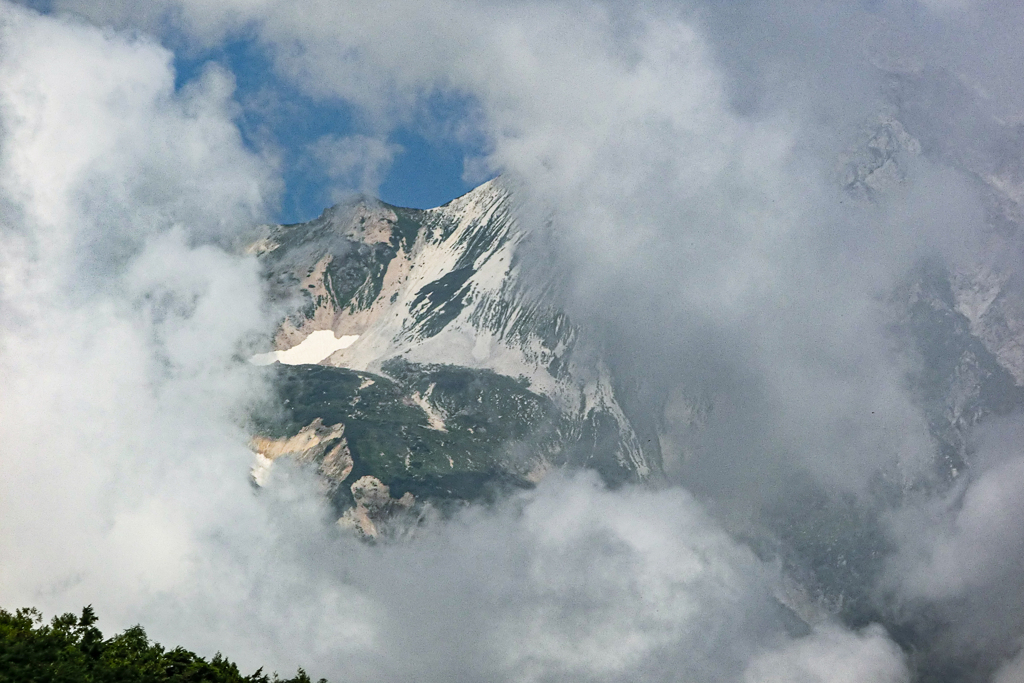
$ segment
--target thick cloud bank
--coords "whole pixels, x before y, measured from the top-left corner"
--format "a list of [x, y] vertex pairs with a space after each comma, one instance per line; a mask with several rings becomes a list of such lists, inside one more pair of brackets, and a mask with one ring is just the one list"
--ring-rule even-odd
[[[1013, 415], [981, 436], [969, 474], [948, 482], [937, 472], [929, 418], [906, 384], [919, 362], [891, 331], [890, 296], [920, 259], [967, 263], [991, 246], [990, 211], [970, 172], [1018, 193], [992, 150], [993, 131], [960, 119], [960, 91], [937, 88], [921, 96], [941, 135], [906, 144], [882, 96], [893, 80], [935, 65], [973, 85], [979, 110], [1009, 126], [1015, 119], [1018, 10], [998, 3], [884, 4], [867, 10], [798, 2], [785, 10], [758, 1], [722, 7], [675, 3], [376, 3], [182, 2], [121, 3], [69, 0], [56, 5], [75, 15], [45, 16], [5, 3], [0, 9], [0, 604], [61, 611], [93, 603], [111, 628], [142, 621], [160, 638], [284, 671], [299, 664], [335, 680], [905, 681], [928, 674], [955, 680], [1019, 680], [1024, 632], [1021, 447]], [[255, 263], [230, 250], [239, 232], [270, 215], [281, 186], [275, 159], [250, 150], [238, 130], [232, 75], [216, 65], [177, 89], [169, 52], [150, 34], [194, 52], [244, 37], [269, 54], [279, 76], [313, 96], [355, 107], [369, 124], [364, 134], [324, 137], [307, 151], [341, 185], [371, 190], [397, 152], [386, 133], [439, 91], [473, 101], [470, 126], [490, 150], [466, 168], [508, 174], [519, 190], [522, 212], [573, 316], [600, 338], [634, 410], [661, 439], [667, 479], [662, 490], [605, 490], [589, 475], [560, 476], [491, 509], [470, 508], [399, 543], [367, 546], [333, 526], [310, 472], [286, 468], [258, 493], [249, 483], [244, 415], [265, 389], [243, 357], [270, 324]], [[881, 121], [897, 132], [869, 149], [893, 158], [840, 187], [865, 125]], [[1000, 235], [1003, 266], [1019, 268], [1017, 237]], [[961, 653], [974, 668], [941, 668]]]

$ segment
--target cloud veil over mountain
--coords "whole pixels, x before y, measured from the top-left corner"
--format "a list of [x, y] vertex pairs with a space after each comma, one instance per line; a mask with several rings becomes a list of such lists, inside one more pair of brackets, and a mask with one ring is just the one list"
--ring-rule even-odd
[[[1024, 506], [1024, 289], [1024, 91], [1019, 80], [1024, 13], [1012, 2], [761, 3], [445, 2], [55, 2], [0, 4], [0, 607], [37, 606], [49, 614], [92, 604], [113, 629], [142, 622], [154, 637], [285, 672], [299, 665], [333, 681], [1019, 681], [1024, 673]], [[266, 480], [252, 481], [251, 417], [279, 399], [273, 378], [248, 358], [328, 329], [344, 341], [322, 363], [352, 372], [359, 390], [399, 375], [387, 361], [464, 366], [563, 414], [557, 429], [585, 442], [587, 419], [613, 425], [618, 470], [521, 453], [546, 441], [516, 441], [522, 484], [483, 501], [425, 512], [413, 523], [371, 541], [344, 527], [316, 467], [282, 457]], [[419, 125], [466, 151], [464, 181], [484, 186], [445, 207], [416, 213], [370, 200], [403, 150], [394, 132]], [[273, 226], [295, 188], [285, 141], [250, 123], [275, 116], [306, 125], [286, 95], [352, 112], [352, 128], [298, 146], [341, 204], [308, 224]], [[328, 266], [356, 248], [390, 259], [364, 309], [330, 299]], [[486, 326], [507, 307], [537, 316], [555, 308], [573, 323], [515, 344]], [[221, 56], [241, 42], [264, 57], [268, 71], [258, 98]], [[458, 428], [430, 402], [442, 379], [395, 403], [430, 416], [431, 434], [454, 438]], [[275, 286], [291, 277], [314, 299], [304, 318]], [[347, 230], [346, 242], [314, 242], [326, 230]], [[174, 67], [187, 58], [202, 65], [186, 76]]]

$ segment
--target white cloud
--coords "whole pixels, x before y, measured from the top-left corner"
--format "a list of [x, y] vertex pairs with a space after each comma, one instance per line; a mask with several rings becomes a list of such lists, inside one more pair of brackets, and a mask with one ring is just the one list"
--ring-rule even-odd
[[376, 193], [395, 156], [402, 151], [401, 146], [377, 137], [354, 135], [340, 137], [336, 135], [325, 135], [307, 147], [307, 153], [318, 172], [326, 176], [334, 186], [332, 197], [336, 202], [346, 194], [356, 191], [371, 194]]
[[971, 471], [954, 490], [942, 498], [900, 510], [893, 519], [893, 529], [902, 553], [892, 559], [889, 581], [901, 584], [907, 595], [935, 600], [951, 600], [995, 589], [1009, 602], [1021, 603], [1016, 596], [1023, 587], [1019, 577], [1019, 560], [1024, 554], [1024, 504], [1019, 493], [1024, 489], [1024, 457], [1021, 446], [1022, 423], [1013, 419], [985, 427]]
[[56, 21], [4, 4], [0, 9], [3, 48], [0, 63], [0, 111], [3, 133], [0, 188], [5, 209], [0, 259], [5, 276], [0, 294], [0, 358], [4, 478], [0, 506], [6, 523], [0, 535], [4, 604], [37, 604], [52, 611], [90, 602], [111, 605], [111, 617], [124, 626], [153, 595], [179, 586], [191, 577], [215, 508], [228, 515], [251, 514], [246, 478], [249, 456], [241, 430], [233, 426], [243, 398], [259, 387], [231, 361], [245, 335], [265, 326], [256, 265], [210, 245], [259, 218], [277, 183], [264, 161], [245, 149], [231, 119], [230, 76], [213, 70], [179, 94], [174, 92], [169, 52], [147, 40], [121, 37], [68, 21]]
[[903, 654], [879, 627], [869, 627], [858, 634], [825, 626], [812, 635], [795, 641], [776, 651], [768, 652], [755, 659], [744, 673], [744, 683], [902, 683], [910, 680]]

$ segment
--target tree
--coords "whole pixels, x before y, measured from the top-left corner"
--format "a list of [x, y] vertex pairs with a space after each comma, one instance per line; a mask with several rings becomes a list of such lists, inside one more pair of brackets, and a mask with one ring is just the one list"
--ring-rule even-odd
[[33, 608], [18, 609], [13, 613], [0, 609], [0, 683], [313, 683], [301, 667], [294, 678], [280, 679], [276, 673], [268, 677], [261, 668], [249, 676], [243, 676], [236, 665], [218, 653], [209, 661], [181, 647], [168, 650], [150, 640], [141, 626], [136, 625], [107, 640], [96, 626], [97, 617], [91, 605], [84, 607], [80, 616], [68, 613], [54, 617], [47, 626], [40, 612]]

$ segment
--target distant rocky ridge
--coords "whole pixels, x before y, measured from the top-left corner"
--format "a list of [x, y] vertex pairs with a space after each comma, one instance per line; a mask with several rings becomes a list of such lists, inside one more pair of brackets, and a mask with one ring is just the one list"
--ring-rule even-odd
[[1024, 406], [1024, 290], [1019, 279], [1020, 265], [1024, 260], [1024, 125], [1004, 123], [985, 111], [970, 84], [942, 69], [905, 69], [887, 73], [886, 107], [866, 128], [860, 144], [846, 159], [843, 181], [846, 191], [869, 202], [899, 191], [905, 180], [906, 166], [913, 158], [923, 158], [935, 166], [953, 169], [974, 184], [983, 203], [985, 225], [970, 258], [916, 264], [891, 298], [897, 324], [911, 335], [920, 357], [920, 371], [909, 379], [927, 415], [945, 475], [953, 480], [970, 466], [970, 431], [987, 416], [1007, 414]]

